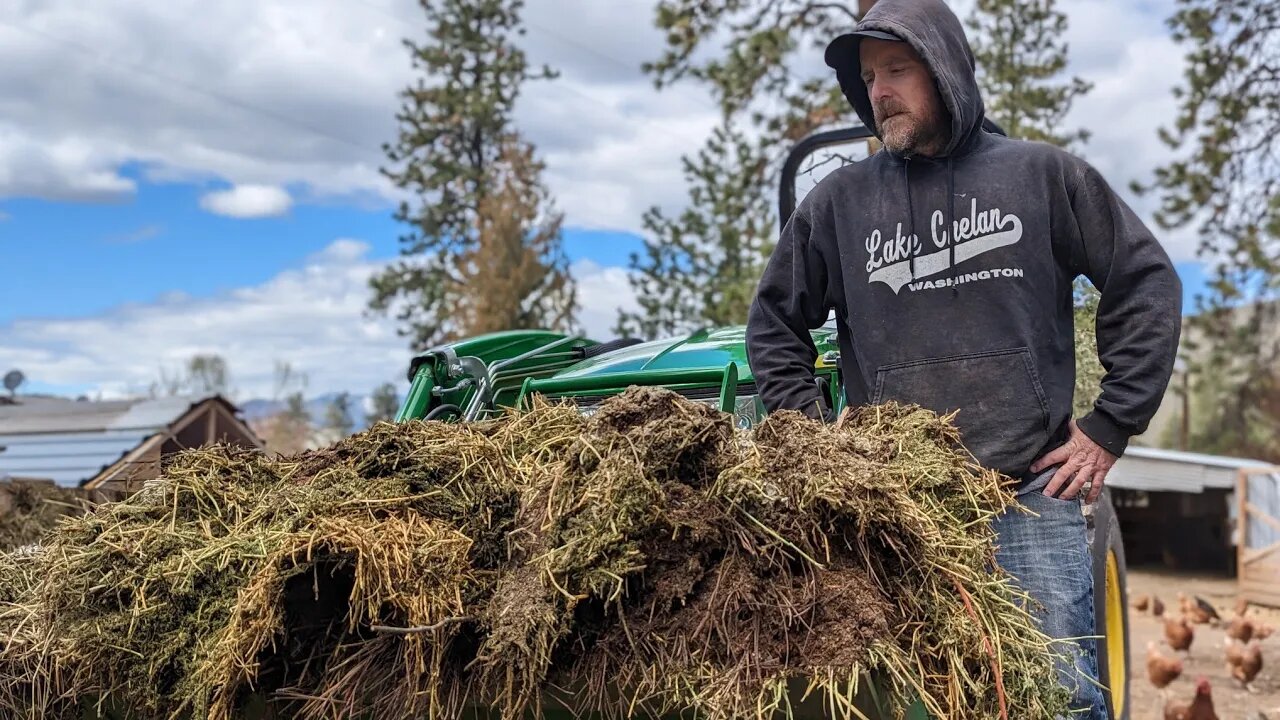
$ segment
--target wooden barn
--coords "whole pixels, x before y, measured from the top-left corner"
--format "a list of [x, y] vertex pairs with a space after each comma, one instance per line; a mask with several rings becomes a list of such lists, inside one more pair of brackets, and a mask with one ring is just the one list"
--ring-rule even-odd
[[49, 480], [60, 486], [105, 492], [131, 492], [158, 475], [162, 458], [179, 450], [218, 443], [260, 448], [263, 444], [230, 402], [221, 396], [102, 401], [75, 400], [61, 397], [20, 396], [0, 399], [0, 480]]

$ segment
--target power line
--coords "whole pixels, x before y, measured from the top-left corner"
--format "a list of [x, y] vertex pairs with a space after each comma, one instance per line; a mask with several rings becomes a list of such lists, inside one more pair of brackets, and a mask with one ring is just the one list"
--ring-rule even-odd
[[[99, 52], [81, 42], [56, 35], [40, 29], [0, 19], [0, 25], [17, 32], [68, 48], [92, 59], [101, 65], [111, 66], [120, 71], [146, 76], [162, 84], [176, 87], [195, 95], [201, 96], [315, 135], [367, 152], [372, 148], [369, 144], [333, 132], [325, 128], [261, 105], [246, 101], [140, 64], [125, 63]], [[584, 44], [566, 38], [539, 25], [532, 26], [551, 37], [623, 67], [632, 68], [628, 63]], [[616, 110], [613, 104], [567, 83], [550, 84], [611, 111]], [[418, 29], [407, 20], [374, 3], [363, 0], [347, 0], [352, 3], [366, 7], [408, 27]], [[638, 122], [657, 129], [662, 127], [652, 118], [640, 118]], [[709, 106], [708, 99], [700, 97], [701, 101]]]
[[[560, 34], [544, 26], [525, 20], [526, 24], [561, 42], [608, 61], [621, 68], [636, 71], [641, 69], [611, 55], [605, 53], [591, 46], [581, 43], [574, 39]], [[684, 98], [693, 100], [709, 109], [719, 110], [719, 106], [707, 96], [697, 94], [687, 85], [667, 85], [662, 91], [666, 92], [677, 91]]]
[[[641, 69], [615, 56], [561, 34], [543, 25], [531, 21], [526, 17], [521, 20], [526, 25], [554, 40], [604, 60], [621, 68], [639, 73]], [[382, 5], [366, 0], [347, 0], [353, 3], [367, 8], [416, 31], [420, 28]], [[696, 94], [686, 85], [666, 87], [663, 91], [676, 90], [684, 97], [694, 101], [708, 109], [718, 110], [718, 105], [708, 97]], [[569, 91], [604, 107], [613, 108], [608, 102], [567, 85], [565, 87]]]
[[164, 74], [144, 65], [123, 63], [95, 51], [90, 47], [74, 40], [66, 39], [32, 27], [17, 24], [0, 19], [0, 24], [12, 30], [64, 46], [92, 58], [99, 63], [113, 66], [119, 70], [148, 76], [155, 80], [182, 88], [193, 94], [200, 95], [238, 108], [247, 112], [270, 118], [282, 124], [291, 126], [367, 152], [371, 149], [369, 144], [336, 134], [324, 128], [260, 105], [244, 101], [217, 91], [200, 86], [171, 75]]

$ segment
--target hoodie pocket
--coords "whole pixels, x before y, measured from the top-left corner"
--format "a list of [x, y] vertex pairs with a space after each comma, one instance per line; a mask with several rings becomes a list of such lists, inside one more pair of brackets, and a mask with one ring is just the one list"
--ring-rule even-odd
[[1049, 439], [1049, 410], [1044, 390], [1030, 349], [1021, 348], [925, 359], [878, 367], [873, 403], [892, 401], [918, 405], [941, 414], [958, 411], [954, 421], [967, 448], [984, 466], [1015, 475], [1023, 474]]

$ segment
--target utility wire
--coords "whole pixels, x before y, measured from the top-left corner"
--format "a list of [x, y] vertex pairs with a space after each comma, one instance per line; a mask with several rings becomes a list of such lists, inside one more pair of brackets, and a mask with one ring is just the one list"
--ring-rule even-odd
[[[521, 20], [524, 24], [554, 40], [594, 56], [618, 67], [639, 74], [641, 68], [608, 53], [557, 32], [541, 24], [529, 21], [526, 17]], [[416, 31], [421, 29], [413, 23], [396, 14], [385, 6], [366, 0], [345, 0], [348, 2], [365, 7]], [[676, 90], [680, 95], [697, 103], [710, 110], [719, 111], [719, 107], [710, 97], [695, 93], [688, 85], [672, 85], [662, 91]], [[612, 110], [613, 106], [606, 101], [569, 85], [558, 85], [581, 97]]]
[[290, 126], [367, 152], [371, 149], [371, 144], [340, 135], [306, 121], [184, 80], [174, 76], [159, 72], [148, 66], [121, 62], [96, 51], [83, 43], [57, 36], [42, 30], [0, 19], [0, 26], [68, 48], [87, 56], [103, 65], [110, 65], [120, 70], [147, 76], [157, 81], [181, 88], [189, 92], [233, 106], [247, 112], [272, 119], [281, 124]]
[[[99, 64], [113, 67], [120, 71], [146, 76], [154, 80], [250, 113], [271, 119], [282, 125], [289, 126], [367, 152], [371, 149], [371, 145], [336, 133], [302, 119], [238, 98], [154, 69], [145, 65], [122, 62], [106, 55], [79, 41], [62, 37], [37, 28], [0, 19], [0, 25], [16, 32], [67, 48], [94, 60]], [[558, 34], [540, 25], [530, 25], [553, 38], [625, 68], [632, 69], [630, 64], [606, 53]], [[554, 83], [550, 86], [559, 88], [611, 111], [617, 110], [613, 104], [567, 83]], [[368, 8], [413, 29], [418, 29], [414, 24], [379, 5], [365, 0], [346, 0], [352, 3]], [[640, 118], [641, 123], [660, 130], [666, 130], [653, 118]], [[710, 106], [709, 98], [699, 97], [703, 104]]]

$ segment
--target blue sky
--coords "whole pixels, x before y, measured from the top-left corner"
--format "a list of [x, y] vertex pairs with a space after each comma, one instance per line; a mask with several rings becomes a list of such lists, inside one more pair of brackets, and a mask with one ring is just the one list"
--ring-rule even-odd
[[[407, 226], [394, 220], [392, 207], [369, 208], [331, 203], [296, 205], [284, 216], [246, 219], [217, 216], [200, 208], [199, 197], [211, 188], [192, 184], [153, 184], [132, 173], [137, 185], [136, 195], [111, 204], [23, 199], [0, 201], [6, 219], [0, 222], [0, 243], [7, 282], [0, 284], [0, 326], [19, 318], [70, 317], [98, 314], [125, 303], [148, 303], [174, 291], [200, 297], [262, 283], [322, 250], [335, 238], [357, 238], [370, 244], [369, 259], [393, 258], [398, 254], [398, 237]], [[631, 232], [569, 228], [564, 233], [565, 249], [571, 260], [588, 259], [602, 266], [626, 266], [630, 253], [642, 249], [642, 238]]]
[[[203, 297], [265, 282], [323, 249], [335, 237], [357, 238], [370, 244], [369, 259], [393, 258], [398, 252], [398, 235], [405, 226], [394, 220], [390, 208], [369, 209], [332, 204], [294, 206], [285, 216], [246, 220], [216, 216], [200, 209], [199, 198], [206, 188], [189, 185], [155, 185], [139, 179], [136, 197], [115, 204], [12, 200], [0, 202], [0, 211], [9, 216], [0, 226], [0, 241], [5, 245], [3, 263], [9, 280], [0, 286], [0, 327], [19, 318], [74, 317], [104, 313], [120, 304], [152, 302], [171, 292]], [[642, 250], [642, 237], [630, 232], [570, 228], [565, 231], [565, 248], [571, 260], [588, 259], [601, 266], [627, 266], [629, 254]], [[1192, 311], [1194, 294], [1204, 290], [1204, 275], [1198, 262], [1182, 261], [1177, 266], [1184, 283], [1185, 311]]]
[[[113, 396], [137, 394], [198, 351], [227, 356], [238, 397], [270, 395], [273, 363], [288, 361], [307, 374], [310, 395], [346, 389], [363, 394], [387, 379], [400, 382], [408, 352], [392, 321], [367, 316], [368, 278], [396, 256], [401, 226], [390, 217], [395, 192], [380, 174], [381, 144], [394, 137], [398, 92], [414, 78], [401, 38], [422, 28], [417, 0], [226, 0], [220, 3], [49, 0], [0, 7], [0, 371], [20, 366], [30, 379], [26, 390]], [[653, 0], [528, 0], [523, 45], [533, 61], [560, 69], [560, 78], [525, 88], [515, 120], [546, 162], [545, 180], [565, 216], [566, 240], [589, 334], [607, 336], [619, 309], [637, 306], [625, 269], [645, 211], [654, 205], [677, 213], [686, 201], [680, 156], [698, 148], [719, 119], [715, 103], [694, 84], [658, 91], [639, 68], [661, 50], [662, 38], [652, 25]], [[1080, 150], [1148, 221], [1156, 200], [1126, 190], [1169, 157], [1155, 131], [1173, 116], [1182, 55], [1163, 24], [1175, 0], [1075, 0], [1059, 4], [1069, 15], [1070, 72], [1096, 83], [1092, 92], [1077, 100], [1066, 122], [1094, 133]], [[1190, 234], [1182, 232], [1161, 236], [1184, 278], [1188, 301], [1203, 285]], [[824, 77], [829, 72], [816, 49], [797, 59], [798, 71]], [[962, 15], [972, 2], [955, 0]]]

